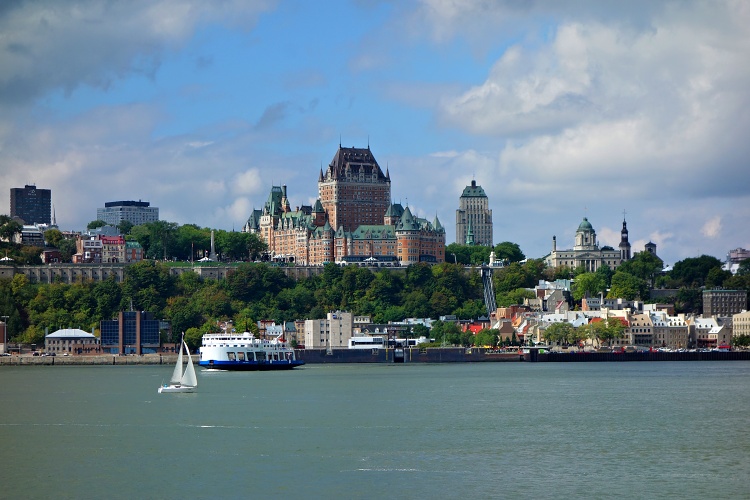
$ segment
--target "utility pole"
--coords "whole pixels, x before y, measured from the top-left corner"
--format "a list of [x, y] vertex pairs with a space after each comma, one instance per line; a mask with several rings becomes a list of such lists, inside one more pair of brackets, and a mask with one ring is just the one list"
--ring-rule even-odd
[[7, 321], [9, 318], [9, 316], [5, 315], [1, 316], [0, 316], [3, 320], [3, 354], [8, 352], [7, 341]]

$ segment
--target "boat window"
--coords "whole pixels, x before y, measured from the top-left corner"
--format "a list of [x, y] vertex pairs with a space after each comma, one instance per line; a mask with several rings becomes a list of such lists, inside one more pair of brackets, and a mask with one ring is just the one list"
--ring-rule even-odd
[[239, 361], [244, 362], [245, 360], [245, 353], [243, 352], [239, 352], [237, 353], [238, 359]]
[[228, 360], [230, 361], [234, 361], [236, 360], [236, 356], [234, 352], [227, 352]]
[[257, 362], [258, 361], [264, 361], [266, 357], [265, 354], [265, 352], [261, 351], [256, 351], [255, 353]]

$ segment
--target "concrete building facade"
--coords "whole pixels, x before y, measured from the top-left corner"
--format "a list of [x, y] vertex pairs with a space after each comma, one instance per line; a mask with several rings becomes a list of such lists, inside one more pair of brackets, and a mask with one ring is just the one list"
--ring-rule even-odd
[[348, 348], [348, 343], [353, 333], [353, 315], [349, 312], [336, 311], [328, 313], [325, 319], [306, 320], [304, 329], [305, 349], [333, 349]]
[[733, 338], [740, 336], [750, 336], [750, 311], [743, 311], [733, 315], [732, 318], [732, 334]]
[[492, 211], [489, 207], [488, 197], [482, 187], [472, 180], [470, 185], [465, 187], [459, 199], [459, 208], [456, 212], [456, 243], [462, 245], [472, 245], [494, 246], [493, 231]]
[[117, 226], [123, 221], [128, 221], [134, 225], [138, 225], [159, 221], [159, 209], [156, 207], [151, 207], [150, 202], [138, 201], [115, 201], [105, 203], [105, 207], [97, 209], [97, 220], [103, 221], [112, 226]]

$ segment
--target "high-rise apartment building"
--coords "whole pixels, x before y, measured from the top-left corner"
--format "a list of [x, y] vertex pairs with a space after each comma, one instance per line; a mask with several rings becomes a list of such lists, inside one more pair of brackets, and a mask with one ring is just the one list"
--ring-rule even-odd
[[382, 224], [384, 215], [391, 203], [391, 182], [388, 171], [384, 174], [369, 148], [346, 148], [340, 147], [325, 172], [321, 169], [318, 182], [319, 198], [323, 209], [327, 214], [330, 225], [335, 230], [342, 228], [346, 231], [352, 231], [362, 225], [375, 225]]
[[10, 188], [10, 217], [20, 217], [26, 225], [41, 224], [51, 224], [51, 190], [47, 189], [39, 189], [34, 185], [25, 185], [25, 188]]
[[150, 207], [150, 202], [136, 201], [115, 201], [105, 203], [105, 207], [97, 209], [97, 220], [103, 221], [112, 226], [117, 226], [123, 221], [128, 221], [134, 225], [139, 225], [151, 222], [155, 222], [159, 220], [159, 209], [156, 207]]
[[487, 246], [494, 246], [493, 233], [492, 210], [488, 208], [488, 198], [482, 187], [477, 185], [474, 179], [471, 184], [464, 189], [459, 200], [459, 208], [456, 212], [456, 243], [462, 245], [471, 244]]

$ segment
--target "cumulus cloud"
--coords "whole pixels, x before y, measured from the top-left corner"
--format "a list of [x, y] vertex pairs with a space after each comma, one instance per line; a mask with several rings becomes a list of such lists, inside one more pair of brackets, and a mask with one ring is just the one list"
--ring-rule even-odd
[[717, 238], [721, 233], [722, 225], [721, 216], [715, 216], [710, 219], [702, 226], [701, 231], [702, 235], [708, 238]]
[[[115, 2], [84, 0], [61, 2], [44, 1], [3, 3], [0, 11], [0, 182], [7, 187], [32, 182], [51, 188], [59, 222], [72, 229], [94, 218], [96, 206], [113, 199], [142, 199], [160, 207], [163, 220], [222, 228], [239, 227], [253, 207], [261, 206], [271, 185], [288, 184], [292, 206], [315, 202], [318, 168], [332, 157], [340, 137], [355, 147], [374, 133], [373, 150], [381, 164], [391, 167], [392, 198], [431, 220], [437, 213], [452, 242], [459, 194], [474, 178], [487, 191], [493, 211], [496, 241], [517, 241], [530, 258], [548, 251], [553, 233], [562, 247], [572, 246], [576, 226], [587, 213], [602, 243], [617, 247], [624, 208], [635, 252], [651, 239], [662, 253], [681, 258], [707, 253], [721, 256], [748, 241], [747, 232], [726, 230], [744, 226], [750, 211], [750, 177], [747, 172], [750, 89], [750, 9], [744, 2], [589, 2], [430, 0], [391, 3], [357, 1], [344, 10], [358, 14], [358, 29], [334, 36], [339, 65], [309, 52], [329, 49], [324, 44], [301, 48], [285, 28], [296, 27], [293, 36], [304, 41], [310, 21], [293, 17], [308, 7], [272, 12], [261, 36], [242, 37], [273, 4], [267, 1], [206, 3], [193, 0]], [[269, 62], [246, 55], [262, 43]]]
[[0, 39], [4, 48], [0, 51], [0, 104], [5, 106], [25, 104], [53, 89], [62, 88], [69, 93], [82, 84], [106, 89], [117, 79], [128, 73], [139, 73], [152, 78], [160, 64], [163, 53], [183, 46], [198, 24], [220, 21], [247, 29], [254, 25], [259, 14], [267, 10], [273, 2], [265, 0], [245, 1], [227, 1], [215, 4], [192, 0], [157, 1], [139, 0], [124, 3], [99, 0], [82, 0], [65, 2], [45, 1], [15, 3], [0, 11]]
[[258, 194], [260, 190], [264, 188], [259, 170], [257, 168], [253, 168], [237, 174], [232, 185], [233, 192], [236, 194]]

